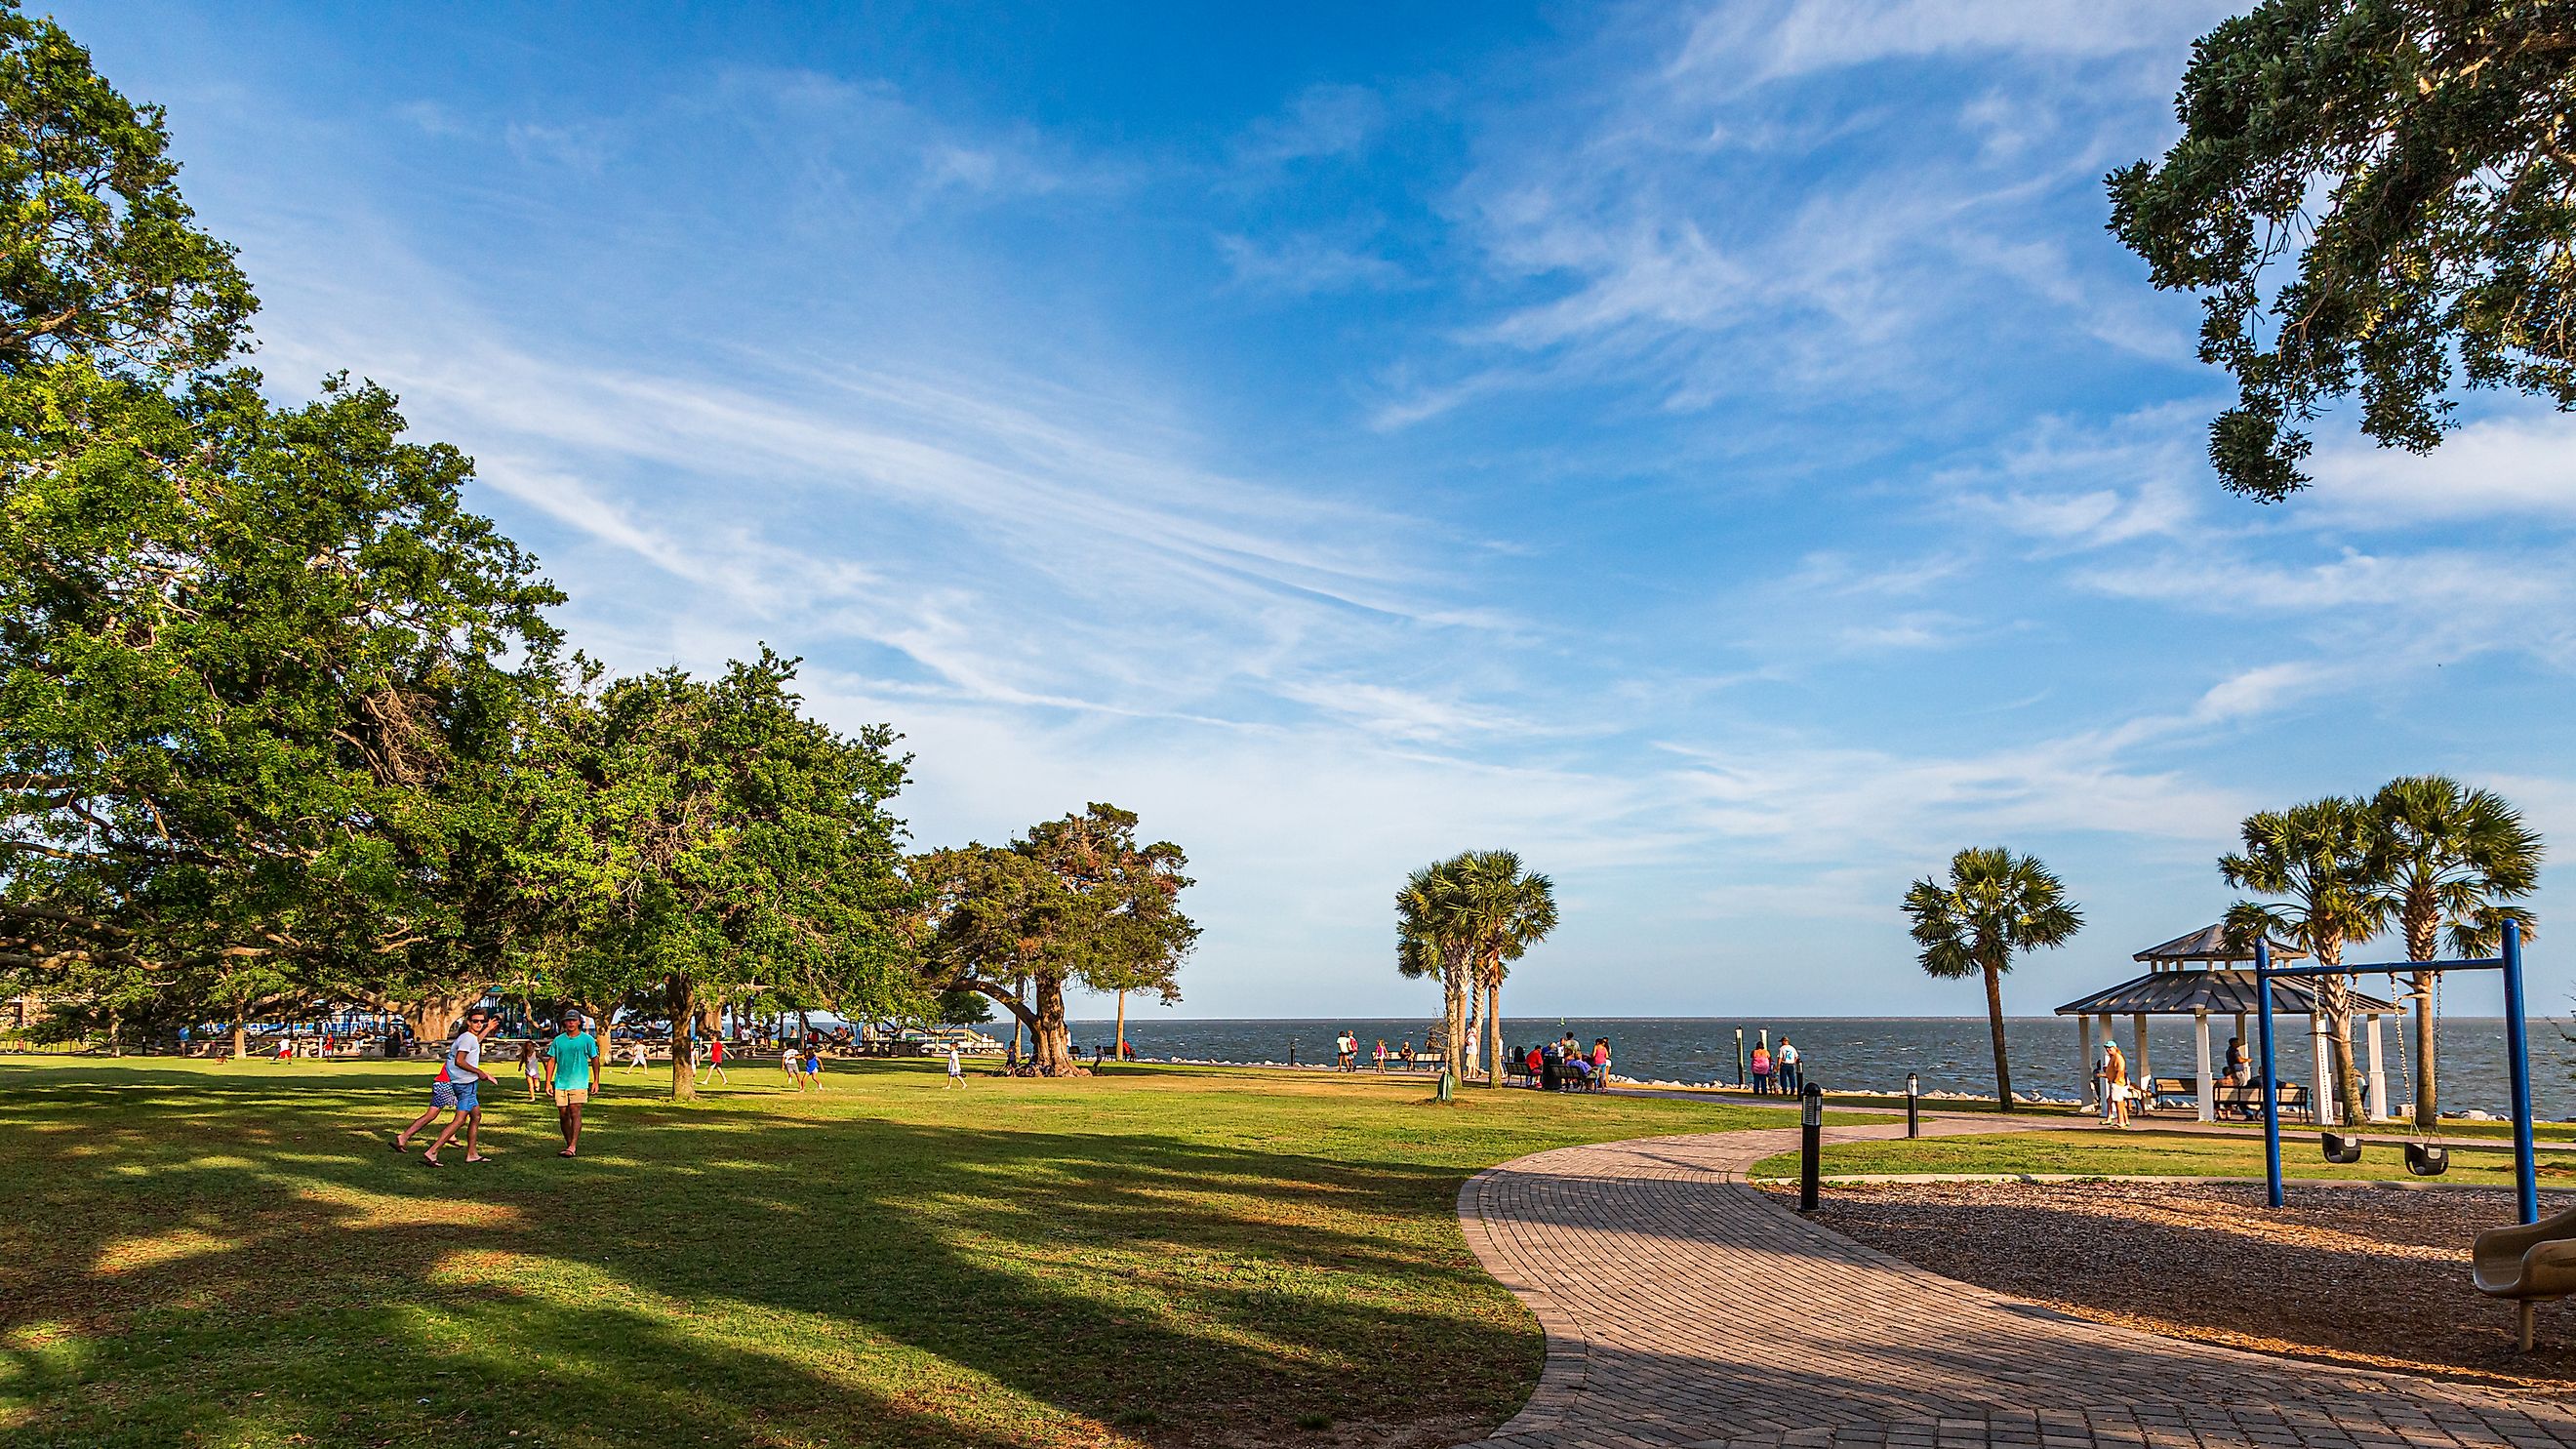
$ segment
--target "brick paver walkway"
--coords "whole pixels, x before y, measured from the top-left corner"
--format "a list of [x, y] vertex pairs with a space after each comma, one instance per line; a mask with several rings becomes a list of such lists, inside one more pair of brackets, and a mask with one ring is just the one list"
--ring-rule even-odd
[[[1624, 1142], [1547, 1151], [1484, 1171], [1462, 1189], [1459, 1212], [1469, 1241], [1490, 1271], [1532, 1307], [1547, 1333], [1547, 1361], [1536, 1395], [1488, 1444], [1623, 1449], [1669, 1446], [1882, 1446], [1886, 1449], [2215, 1449], [2399, 1449], [2403, 1446], [2576, 1449], [2576, 1416], [2560, 1401], [2519, 1399], [2468, 1387], [2301, 1364], [2084, 1322], [1915, 1268], [1789, 1213], [1742, 1180], [1749, 1164], [1797, 1145], [1795, 1127]], [[1997, 1122], [1927, 1122], [1930, 1132], [1995, 1132]], [[1827, 1129], [1832, 1139], [1898, 1135], [1895, 1126]], [[2368, 1291], [2360, 1281], [2319, 1291]]]

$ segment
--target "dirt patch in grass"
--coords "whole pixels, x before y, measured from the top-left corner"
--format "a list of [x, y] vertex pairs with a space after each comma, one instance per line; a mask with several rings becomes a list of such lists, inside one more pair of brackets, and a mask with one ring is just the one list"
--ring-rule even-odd
[[[2511, 1192], [2480, 1190], [2414, 1192], [2329, 1188], [2292, 1189], [2285, 1209], [2267, 1209], [2260, 1187], [2095, 1183], [1859, 1184], [1829, 1189], [1817, 1218], [1839, 1232], [1928, 1269], [2100, 1322], [2295, 1358], [2492, 1384], [2557, 1395], [2576, 1393], [2576, 1315], [2556, 1305], [2542, 1308], [2539, 1352], [2525, 1357], [2514, 1348], [2512, 1305], [2480, 1295], [2469, 1284], [2469, 1249], [2476, 1231], [2514, 1220]], [[2544, 1214], [2567, 1204], [2543, 1200]]]

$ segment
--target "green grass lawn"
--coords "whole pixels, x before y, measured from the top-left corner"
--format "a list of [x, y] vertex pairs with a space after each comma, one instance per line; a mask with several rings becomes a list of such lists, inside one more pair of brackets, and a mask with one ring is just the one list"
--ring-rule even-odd
[[952, 1093], [929, 1064], [834, 1065], [821, 1096], [795, 1096], [757, 1065], [691, 1106], [654, 1100], [645, 1074], [620, 1072], [589, 1120], [581, 1159], [557, 1159], [552, 1107], [525, 1102], [515, 1080], [486, 1091], [488, 1165], [432, 1171], [384, 1142], [426, 1102], [427, 1064], [242, 1064], [57, 1058], [0, 1060], [0, 1443], [36, 1445], [1074, 1445], [1332, 1439], [1321, 1427], [1505, 1419], [1534, 1385], [1544, 1342], [1532, 1319], [1474, 1263], [1453, 1220], [1456, 1189], [1475, 1168], [1550, 1145], [1780, 1122], [1776, 1114], [1700, 1102], [1468, 1090], [1443, 1109], [1416, 1083], [1152, 1069], [1065, 1083], [979, 1077]]
[[[2022, 1173], [2264, 1177], [2263, 1141], [2135, 1130], [2124, 1132], [2072, 1130], [1827, 1144], [1821, 1164], [1826, 1174], [1899, 1173]], [[2286, 1177], [2376, 1180], [2408, 1178], [2399, 1147], [2369, 1146], [2360, 1162], [2341, 1166], [2323, 1161], [2315, 1129], [2283, 1135], [2283, 1164]], [[2454, 1149], [2451, 1169], [2438, 1181], [2506, 1185], [2513, 1183], [2510, 1147]], [[1751, 1169], [1755, 1176], [1791, 1177], [1800, 1170], [1796, 1153], [1765, 1158]], [[2567, 1160], [2563, 1154], [2542, 1154], [2543, 1183], [2567, 1178], [2551, 1167]]]

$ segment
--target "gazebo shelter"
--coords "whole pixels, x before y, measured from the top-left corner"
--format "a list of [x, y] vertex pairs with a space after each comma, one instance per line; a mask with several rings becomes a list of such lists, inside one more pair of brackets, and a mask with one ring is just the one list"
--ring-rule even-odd
[[[2086, 1101], [2098, 1107], [2098, 1085], [2093, 1080], [2096, 1025], [2107, 1041], [2115, 1036], [2114, 1017], [2129, 1016], [2133, 1027], [2132, 1074], [2153, 1082], [2146, 1022], [2153, 1016], [2186, 1016], [2195, 1020], [2194, 1086], [2199, 1121], [2215, 1121], [2215, 1080], [2212, 1069], [2211, 1016], [2233, 1016], [2234, 1035], [2252, 1053], [2260, 1051], [2248, 1026], [2259, 1005], [2255, 972], [2233, 964], [2252, 961], [2252, 948], [2230, 949], [2223, 927], [2214, 925], [2134, 954], [2134, 960], [2148, 964], [2147, 973], [2058, 1007], [2055, 1014], [2077, 1018]], [[2307, 1016], [2314, 1063], [2311, 1096], [2319, 1120], [2328, 1120], [2335, 1097], [2326, 1042], [2327, 1024], [2318, 1007], [2316, 984], [2311, 977], [2272, 981], [2274, 1014]], [[2366, 1099], [2370, 1118], [2391, 1117], [2383, 1067], [2381, 1018], [2396, 1010], [2390, 1002], [2351, 991], [2350, 1011], [2367, 1019]], [[2272, 960], [2303, 959], [2307, 953], [2286, 943], [2268, 942]]]

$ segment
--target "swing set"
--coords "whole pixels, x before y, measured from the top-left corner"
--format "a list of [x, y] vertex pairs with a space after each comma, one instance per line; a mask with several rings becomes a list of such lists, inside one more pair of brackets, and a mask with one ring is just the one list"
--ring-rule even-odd
[[[2499, 970], [2503, 976], [2519, 1221], [2526, 1225], [2538, 1221], [2536, 1162], [2519, 923], [2509, 920], [2503, 923], [2501, 953], [2498, 957], [2414, 962], [2274, 968], [2266, 940], [2257, 939], [2255, 954], [2264, 1089], [2263, 1096], [2269, 1204], [2276, 1209], [2284, 1205], [2276, 1060], [2271, 980], [2282, 977], [2321, 977], [2376, 972], [2432, 973], [2437, 995], [2441, 973], [2458, 970]], [[2406, 1167], [2417, 1176], [2437, 1176], [2449, 1167], [2448, 1151], [2418, 1130], [2405, 1145]], [[2326, 1160], [2340, 1164], [2360, 1160], [2362, 1138], [2324, 1131], [2321, 1140]], [[2400, 1072], [2405, 1070], [2404, 1032], [2398, 1034]], [[2418, 1051], [2429, 1050], [2429, 1043], [2418, 1042]]]

